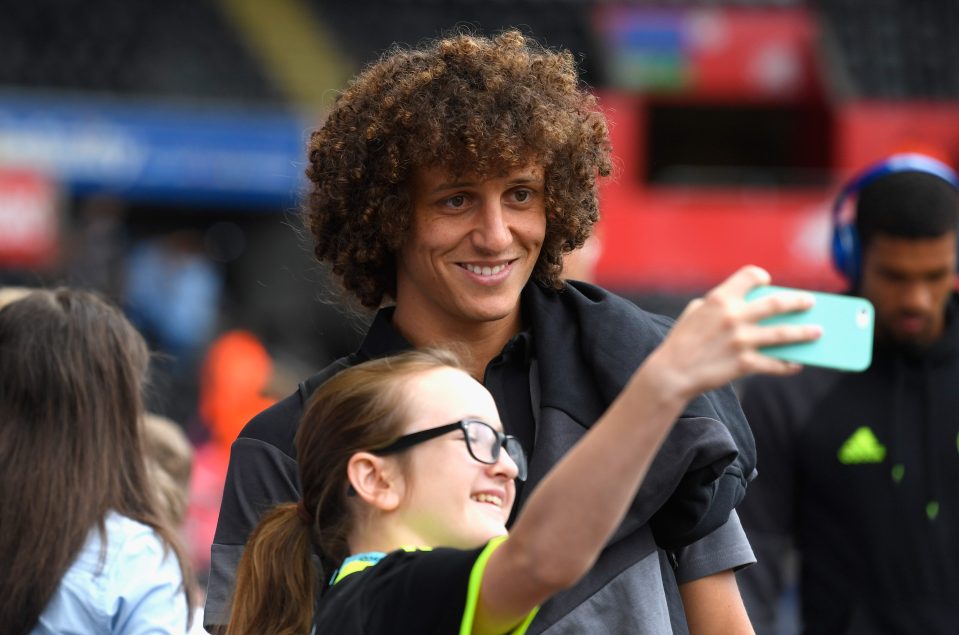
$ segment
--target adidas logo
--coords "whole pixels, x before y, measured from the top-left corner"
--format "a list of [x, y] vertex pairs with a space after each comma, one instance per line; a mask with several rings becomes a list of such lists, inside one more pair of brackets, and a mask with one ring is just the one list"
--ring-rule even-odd
[[886, 455], [886, 447], [880, 443], [871, 429], [867, 425], [859, 428], [843, 443], [838, 452], [839, 462], [845, 465], [873, 463], [881, 463]]

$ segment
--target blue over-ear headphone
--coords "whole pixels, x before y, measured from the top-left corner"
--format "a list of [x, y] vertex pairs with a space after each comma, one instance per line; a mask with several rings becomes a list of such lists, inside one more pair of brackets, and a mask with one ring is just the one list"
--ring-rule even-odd
[[832, 208], [833, 233], [832, 250], [834, 267], [850, 282], [854, 284], [859, 280], [861, 264], [861, 245], [855, 225], [855, 213], [845, 213], [850, 198], [871, 182], [886, 175], [897, 172], [916, 171], [931, 174], [946, 181], [959, 191], [959, 177], [948, 165], [931, 157], [917, 153], [903, 153], [893, 155], [867, 168], [851, 179], [839, 193]]

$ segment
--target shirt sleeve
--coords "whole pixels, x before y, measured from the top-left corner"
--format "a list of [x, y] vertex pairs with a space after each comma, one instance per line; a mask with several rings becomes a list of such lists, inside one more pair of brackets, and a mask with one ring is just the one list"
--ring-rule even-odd
[[211, 550], [211, 564], [204, 615], [204, 627], [212, 632], [213, 626], [227, 624], [237, 567], [240, 561], [247, 538], [258, 523], [263, 513], [278, 503], [298, 500], [299, 488], [296, 464], [293, 459], [273, 445], [254, 438], [241, 437], [233, 443], [216, 532]]
[[756, 562], [755, 556], [735, 510], [734, 510], [725, 524], [703, 538], [673, 553], [676, 561], [675, 574], [678, 585], [728, 570], [738, 570]]

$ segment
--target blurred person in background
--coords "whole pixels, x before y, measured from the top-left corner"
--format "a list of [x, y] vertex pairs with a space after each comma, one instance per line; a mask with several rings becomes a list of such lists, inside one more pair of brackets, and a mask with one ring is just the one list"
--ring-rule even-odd
[[[171, 527], [175, 529], [186, 543], [187, 552], [192, 552], [193, 546], [186, 522], [190, 493], [191, 475], [193, 471], [194, 449], [180, 425], [168, 418], [148, 412], [144, 419], [144, 442], [150, 479], [158, 495], [161, 511], [167, 515]], [[203, 589], [198, 585], [192, 585], [192, 592], [195, 600], [191, 626], [189, 631], [191, 635], [205, 633], [202, 624]]]
[[90, 292], [65, 289], [34, 291], [0, 309], [0, 475], [0, 623], [10, 635], [74, 632], [105, 633], [184, 633], [191, 603], [189, 566], [171, 523], [159, 504], [144, 455], [142, 392], [149, 356], [144, 340], [120, 312]]
[[168, 517], [172, 526], [179, 529], [183, 524], [186, 518], [193, 461], [193, 448], [180, 425], [168, 418], [148, 412], [144, 419], [144, 442], [148, 468], [151, 474], [151, 479], [156, 486], [161, 507]]
[[209, 348], [202, 364], [200, 380], [200, 419], [210, 437], [199, 444], [196, 450], [192, 476], [189, 488], [189, 505], [186, 522], [186, 535], [192, 563], [199, 579], [205, 582], [209, 569], [210, 557], [229, 461], [231, 445], [247, 422], [258, 413], [272, 405], [276, 400], [265, 394], [273, 371], [273, 362], [265, 347], [253, 333], [243, 330], [231, 330], [218, 337]]
[[[227, 621], [235, 572], [250, 533], [270, 506], [300, 499], [294, 439], [303, 408], [313, 390], [338, 371], [362, 361], [418, 346], [451, 346], [463, 351], [465, 367], [492, 392], [507, 432], [517, 437], [530, 458], [530, 479], [519, 488], [515, 513], [552, 466], [587, 432], [670, 328], [671, 322], [593, 285], [560, 282], [564, 255], [583, 245], [598, 218], [597, 179], [612, 172], [607, 123], [593, 96], [581, 86], [571, 53], [549, 51], [514, 30], [491, 39], [460, 34], [410, 50], [395, 49], [358, 76], [338, 99], [324, 125], [313, 134], [309, 148], [307, 219], [319, 261], [328, 262], [344, 288], [369, 309], [379, 309], [360, 349], [302, 383], [299, 391], [252, 419], [234, 443], [212, 555], [205, 619], [207, 628]], [[625, 519], [592, 570], [577, 585], [553, 597], [540, 610], [529, 632], [652, 632], [751, 633], [733, 571], [755, 560], [733, 509], [753, 474], [754, 443], [734, 393], [727, 386], [692, 399], [660, 450]]]
[[160, 400], [150, 408], [184, 425], [196, 413], [198, 399], [198, 371], [202, 354], [214, 336], [216, 330], [223, 284], [222, 278], [204, 251], [201, 235], [194, 229], [180, 229], [141, 241], [132, 248], [127, 258], [124, 285], [124, 308], [133, 324], [140, 330], [151, 347], [161, 353], [154, 359], [152, 395]]
[[0, 287], [0, 308], [14, 301], [22, 298], [29, 294], [33, 289], [26, 287], [21, 287], [7, 286], [5, 287]]
[[191, 359], [199, 356], [202, 350], [212, 339], [216, 326], [216, 318], [222, 286], [221, 278], [203, 251], [200, 233], [191, 229], [181, 229], [142, 241], [132, 248], [127, 260], [125, 287], [125, 304], [131, 320], [143, 333], [146, 339], [173, 356]]
[[[789, 585], [787, 559], [792, 548], [798, 549], [800, 605], [803, 631], [816, 634], [905, 633], [954, 634], [959, 626], [959, 445], [959, 299], [955, 293], [959, 205], [959, 180], [949, 167], [924, 155], [895, 155], [855, 177], [836, 202], [835, 261], [848, 280], [851, 293], [869, 299], [875, 307], [876, 333], [872, 366], [862, 374], [810, 368], [790, 379], [755, 378], [744, 383], [742, 404], [756, 437], [759, 475], [739, 509], [760, 563], [738, 574], [757, 633], [775, 633], [780, 592]], [[843, 208], [855, 201], [855, 219], [844, 218]]]

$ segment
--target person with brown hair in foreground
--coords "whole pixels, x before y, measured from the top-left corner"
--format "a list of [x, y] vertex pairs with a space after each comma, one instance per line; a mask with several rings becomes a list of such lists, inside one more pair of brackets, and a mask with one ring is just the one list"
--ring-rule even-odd
[[0, 623], [5, 634], [15, 635], [75, 632], [106, 633], [183, 633], [188, 628], [190, 569], [167, 516], [162, 512], [144, 457], [142, 392], [149, 356], [144, 340], [120, 312], [93, 294], [78, 289], [34, 290], [0, 309], [0, 458]]

